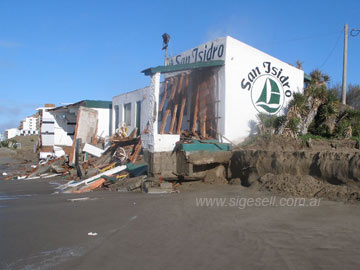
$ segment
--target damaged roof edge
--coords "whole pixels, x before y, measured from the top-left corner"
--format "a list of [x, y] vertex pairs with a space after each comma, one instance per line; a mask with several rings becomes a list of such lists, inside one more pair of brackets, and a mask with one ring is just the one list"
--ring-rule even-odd
[[161, 66], [153, 67], [140, 71], [146, 75], [151, 75], [157, 73], [164, 73], [180, 71], [185, 70], [200, 68], [212, 67], [219, 66], [223, 66], [225, 62], [224, 60], [216, 60], [212, 61], [204, 62], [199, 62], [188, 64], [181, 64], [175, 65]]
[[72, 104], [61, 106], [46, 110], [49, 111], [55, 111], [63, 109], [66, 109], [70, 107], [81, 106], [87, 107], [90, 108], [102, 108], [111, 109], [112, 107], [112, 102], [110, 101], [92, 100], [83, 100]]
[[110, 101], [93, 100], [92, 100], [84, 100], [86, 105], [86, 107], [93, 108], [111, 108], [112, 106], [112, 102]]

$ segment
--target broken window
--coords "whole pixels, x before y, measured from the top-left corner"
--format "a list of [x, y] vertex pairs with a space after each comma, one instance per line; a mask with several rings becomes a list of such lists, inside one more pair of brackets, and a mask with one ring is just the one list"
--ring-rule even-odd
[[120, 109], [119, 111], [119, 106], [117, 105], [114, 106], [115, 120], [115, 129], [118, 129], [119, 127], [119, 123], [120, 123], [119, 119]]
[[136, 104], [136, 121], [137, 135], [141, 134], [140, 133], [140, 129], [141, 117], [141, 101], [137, 101]]
[[126, 103], [128, 104], [124, 104], [124, 115], [123, 120], [126, 126], [131, 126], [131, 103]]
[[167, 133], [172, 134], [187, 134], [204, 139], [217, 138], [217, 133], [218, 111], [217, 107], [218, 97], [218, 88], [217, 77], [219, 69], [215, 68], [206, 68], [204, 69], [194, 69], [190, 71], [183, 72], [167, 78], [165, 81], [164, 89], [161, 96], [159, 108], [159, 118], [161, 122], [159, 126], [159, 133], [163, 134]]

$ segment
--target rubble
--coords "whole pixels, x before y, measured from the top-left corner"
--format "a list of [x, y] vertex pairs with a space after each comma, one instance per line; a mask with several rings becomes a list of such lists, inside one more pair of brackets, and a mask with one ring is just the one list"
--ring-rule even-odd
[[[44, 159], [40, 160], [39, 164], [30, 166], [24, 173], [15, 177], [10, 178], [27, 180], [48, 178], [58, 176], [65, 177], [69, 181], [62, 185], [56, 187], [56, 193], [83, 193], [90, 192], [97, 189], [110, 190], [122, 192], [139, 191], [147, 193], [168, 193], [173, 192], [173, 187], [172, 183], [159, 183], [147, 177], [148, 165], [143, 161], [142, 150], [142, 142], [140, 138], [136, 136], [138, 130], [134, 129], [128, 137], [125, 132], [117, 132], [111, 137], [107, 139], [102, 138], [98, 138], [98, 143], [94, 145], [89, 143], [82, 144], [80, 139], [76, 143], [75, 152], [73, 156], [74, 163], [69, 163], [69, 156], [63, 155], [58, 156], [55, 152], [59, 152], [62, 147], [58, 147]], [[104, 150], [98, 146], [103, 145]]]

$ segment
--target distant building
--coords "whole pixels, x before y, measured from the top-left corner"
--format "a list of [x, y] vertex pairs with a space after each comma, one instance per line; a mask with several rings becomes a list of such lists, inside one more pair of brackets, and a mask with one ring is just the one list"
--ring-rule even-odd
[[53, 115], [49, 112], [46, 110], [54, 108], [56, 106], [53, 104], [45, 104], [45, 106], [44, 107], [40, 107], [36, 109], [38, 113], [38, 121], [39, 137], [38, 148], [52, 147], [54, 144], [54, 126], [55, 120]]
[[38, 120], [39, 119], [35, 116], [29, 116], [31, 117], [27, 117], [22, 121], [20, 123], [20, 130], [23, 130], [25, 134], [26, 131], [37, 131], [38, 129], [38, 124], [37, 126]]
[[75, 146], [75, 142], [77, 139], [81, 139], [82, 144], [96, 142], [98, 138], [106, 138], [111, 134], [112, 102], [110, 101], [88, 100], [84, 100], [76, 103], [53, 108], [47, 110], [54, 118], [54, 140], [53, 145], [62, 147], [69, 156], [70, 163], [72, 163]]
[[10, 139], [20, 135], [20, 130], [17, 128], [13, 128], [9, 129], [6, 129], [5, 132], [5, 139]]

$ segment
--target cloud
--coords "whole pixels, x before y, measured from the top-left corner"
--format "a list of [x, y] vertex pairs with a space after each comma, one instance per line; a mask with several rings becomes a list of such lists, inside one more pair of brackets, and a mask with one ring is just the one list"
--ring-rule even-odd
[[20, 103], [15, 101], [9, 100], [0, 100], [0, 132], [4, 132], [4, 130], [10, 128], [17, 127], [19, 126], [19, 122], [25, 118], [36, 113], [35, 109], [40, 106], [39, 104], [31, 103]]
[[12, 48], [20, 48], [24, 47], [24, 45], [20, 43], [8, 41], [0, 40], [0, 47], [11, 49]]
[[4, 134], [6, 129], [13, 128], [14, 128], [18, 127], [20, 123], [18, 123], [20, 122], [15, 120], [17, 119], [12, 119], [14, 120], [9, 120], [5, 122], [1, 122], [0, 120], [0, 133]]

